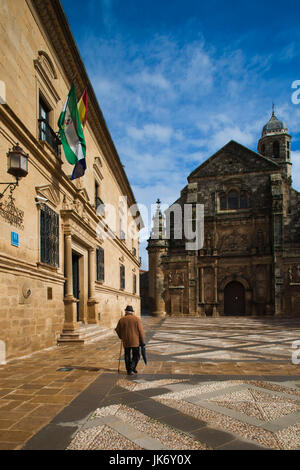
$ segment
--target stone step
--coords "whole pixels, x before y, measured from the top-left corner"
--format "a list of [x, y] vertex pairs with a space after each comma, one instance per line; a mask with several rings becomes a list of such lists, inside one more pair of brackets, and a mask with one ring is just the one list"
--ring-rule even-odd
[[86, 344], [90, 342], [96, 341], [113, 334], [113, 330], [108, 328], [103, 327], [99, 325], [84, 325], [73, 331], [67, 330], [63, 330], [60, 336], [57, 341], [57, 344]]

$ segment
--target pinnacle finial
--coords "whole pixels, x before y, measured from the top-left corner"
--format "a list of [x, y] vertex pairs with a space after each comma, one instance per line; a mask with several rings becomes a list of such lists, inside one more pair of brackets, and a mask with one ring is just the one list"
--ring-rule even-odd
[[160, 199], [158, 198], [156, 202], [156, 204], [160, 205], [161, 203]]
[[274, 107], [274, 102], [272, 102], [272, 116], [274, 116], [274, 109], [275, 105]]

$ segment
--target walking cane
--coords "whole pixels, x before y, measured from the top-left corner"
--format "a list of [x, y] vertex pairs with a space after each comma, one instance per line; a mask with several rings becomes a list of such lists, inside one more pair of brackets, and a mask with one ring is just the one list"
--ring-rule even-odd
[[119, 358], [118, 369], [118, 375], [120, 372], [120, 362], [121, 358], [122, 346], [122, 341], [121, 339], [120, 350]]

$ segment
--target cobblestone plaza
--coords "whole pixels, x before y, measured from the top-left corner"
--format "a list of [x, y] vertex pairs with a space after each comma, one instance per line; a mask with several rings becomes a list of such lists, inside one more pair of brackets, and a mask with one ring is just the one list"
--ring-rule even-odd
[[127, 377], [123, 360], [118, 374], [120, 344], [116, 335], [112, 334], [94, 342], [80, 346], [59, 346], [23, 359], [16, 359], [0, 368], [1, 385], [0, 394], [0, 449], [136, 450], [141, 449], [187, 449], [191, 450], [232, 449], [298, 449], [300, 445], [299, 422], [300, 389], [299, 366], [292, 363], [292, 343], [300, 338], [300, 322], [275, 319], [242, 318], [234, 319], [203, 318], [189, 320], [142, 317], [147, 336], [147, 349], [148, 365], [140, 361], [137, 376]]

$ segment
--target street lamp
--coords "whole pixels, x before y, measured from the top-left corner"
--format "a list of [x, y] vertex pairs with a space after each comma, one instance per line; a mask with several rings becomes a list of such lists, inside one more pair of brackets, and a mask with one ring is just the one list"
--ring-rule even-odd
[[12, 175], [16, 178], [16, 182], [12, 183], [4, 183], [0, 182], [0, 185], [7, 185], [3, 192], [0, 195], [0, 200], [8, 188], [11, 187], [11, 194], [19, 183], [19, 179], [26, 176], [28, 173], [28, 159], [29, 155], [25, 153], [17, 142], [17, 145], [12, 147], [14, 148], [7, 153], [7, 172]]

